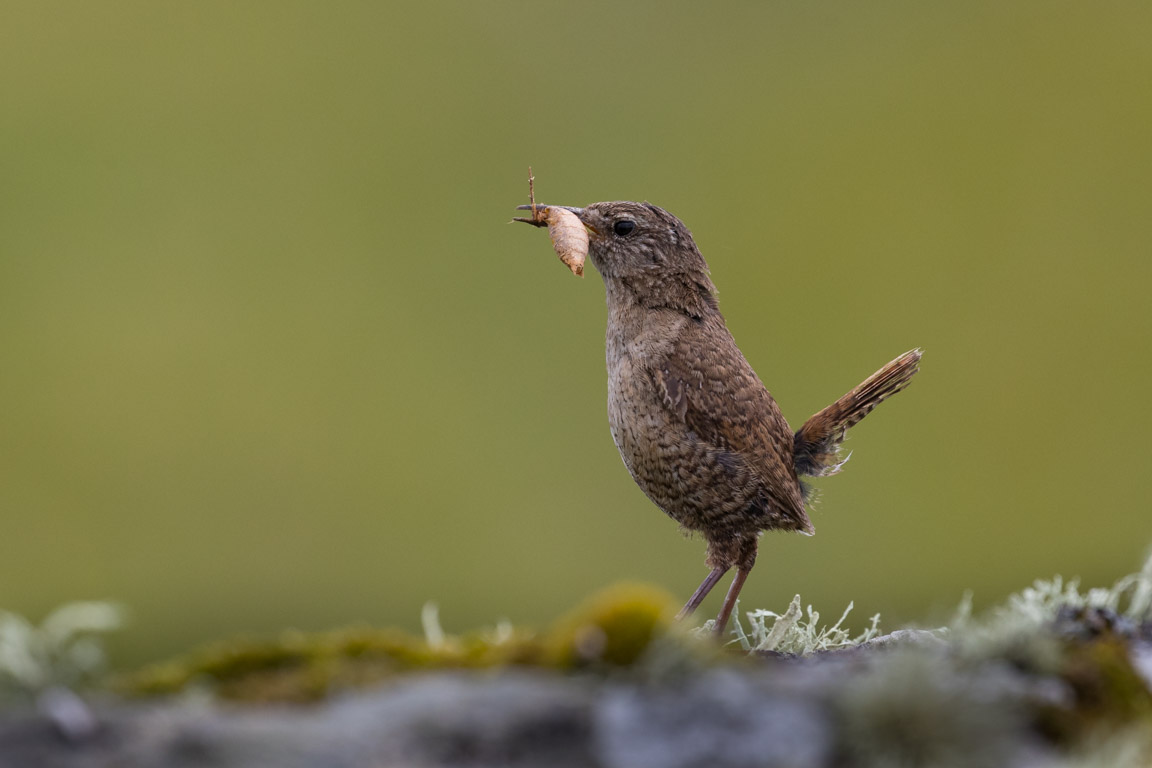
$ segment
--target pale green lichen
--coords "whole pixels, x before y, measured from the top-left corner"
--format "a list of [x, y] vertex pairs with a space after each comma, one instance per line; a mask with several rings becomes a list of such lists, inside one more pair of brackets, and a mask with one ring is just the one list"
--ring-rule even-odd
[[[1030, 586], [1009, 596], [1003, 604], [976, 621], [972, 614], [972, 592], [966, 592], [947, 627], [932, 632], [962, 637], [962, 644], [1003, 641], [1025, 634], [1033, 634], [1051, 624], [1062, 612], [1092, 610], [1108, 611], [1138, 624], [1152, 621], [1152, 554], [1140, 571], [1121, 578], [1110, 587], [1081, 590], [1079, 578], [1066, 580], [1058, 575], [1050, 579], [1038, 579]], [[854, 605], [850, 602], [838, 621], [830, 626], [820, 626], [820, 613], [810, 605], [803, 609], [800, 595], [796, 595], [784, 613], [763, 609], [746, 612], [747, 631], [739, 618], [739, 609], [733, 613], [732, 641], [745, 651], [756, 652], [768, 651], [796, 655], [804, 655], [856, 646], [880, 636], [879, 614], [874, 615], [866, 629], [855, 636], [843, 626]], [[701, 634], [712, 632], [714, 621], [708, 621], [697, 631]]]
[[950, 641], [960, 654], [972, 657], [1004, 656], [1015, 657], [1025, 656], [1038, 668], [1057, 669], [1061, 658], [1059, 638], [1049, 630], [1061, 616], [1085, 616], [1098, 613], [1138, 626], [1152, 621], [1152, 555], [1149, 555], [1140, 571], [1120, 578], [1111, 586], [1081, 590], [1079, 578], [1065, 579], [1060, 576], [1034, 581], [1032, 585], [1010, 596], [1001, 604], [979, 617], [972, 617], [972, 593], [966, 593], [949, 625]]
[[[820, 613], [809, 604], [806, 611], [802, 609], [801, 596], [797, 594], [783, 615], [763, 608], [745, 613], [749, 626], [746, 632], [739, 618], [739, 611], [734, 612], [733, 633], [737, 644], [747, 652], [772, 652], [797, 655], [803, 655], [855, 646], [879, 636], [879, 613], [873, 616], [868, 627], [859, 634], [853, 635], [843, 625], [855, 605], [851, 601], [835, 625], [825, 626], [820, 625]], [[702, 628], [701, 632], [712, 632], [715, 621], [708, 621]]]
[[1059, 575], [1047, 580], [1036, 580], [1032, 586], [1010, 596], [999, 613], [1013, 620], [1042, 625], [1054, 620], [1062, 610], [1108, 610], [1138, 623], [1152, 620], [1152, 556], [1150, 554], [1141, 571], [1121, 578], [1108, 588], [1093, 588], [1081, 593], [1079, 579], [1064, 580]]
[[111, 603], [90, 601], [69, 603], [56, 609], [37, 626], [22, 616], [11, 612], [0, 611], [0, 690], [17, 691], [34, 694], [55, 686], [74, 687], [87, 681], [103, 670], [105, 663], [102, 635], [120, 628], [124, 624], [125, 612], [121, 607]]

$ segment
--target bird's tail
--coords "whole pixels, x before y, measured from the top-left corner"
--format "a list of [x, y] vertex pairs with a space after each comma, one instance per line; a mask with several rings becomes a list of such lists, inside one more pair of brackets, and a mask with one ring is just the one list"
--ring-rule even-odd
[[893, 360], [848, 393], [807, 420], [794, 436], [794, 462], [797, 475], [818, 476], [830, 475], [839, 472], [844, 462], [839, 458], [839, 451], [847, 430], [859, 422], [882, 401], [905, 388], [917, 371], [922, 354], [921, 349], [914, 349]]

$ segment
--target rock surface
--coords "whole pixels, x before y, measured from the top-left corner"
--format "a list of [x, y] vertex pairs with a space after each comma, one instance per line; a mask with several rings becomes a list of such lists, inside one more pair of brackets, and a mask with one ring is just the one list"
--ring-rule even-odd
[[[46, 716], [32, 711], [0, 713], [0, 768], [360, 768], [457, 766], [475, 768], [645, 768], [746, 767], [829, 768], [912, 766], [1034, 768], [1063, 766], [1069, 742], [1047, 724], [1053, 712], [1081, 718], [1077, 690], [1058, 676], [996, 659], [964, 660], [942, 642], [899, 642], [899, 638], [850, 653], [835, 652], [804, 658], [741, 659], [715, 665], [681, 657], [605, 673], [564, 673], [539, 669], [440, 672], [403, 676], [384, 686], [305, 706], [237, 706], [190, 695], [161, 700], [129, 701], [103, 697], [92, 702], [97, 728], [70, 740]], [[1143, 664], [1150, 651], [1147, 642], [1136, 641], [1131, 655]]]

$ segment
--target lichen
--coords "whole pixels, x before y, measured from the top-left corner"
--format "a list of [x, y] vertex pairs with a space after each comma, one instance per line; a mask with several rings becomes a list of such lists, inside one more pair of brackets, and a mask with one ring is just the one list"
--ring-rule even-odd
[[[867, 629], [855, 636], [842, 626], [855, 605], [850, 602], [837, 622], [830, 626], [821, 626], [819, 612], [809, 605], [806, 612], [802, 610], [801, 596], [797, 594], [783, 615], [763, 608], [745, 613], [751, 628], [746, 633], [736, 613], [732, 631], [736, 641], [743, 650], [751, 652], [771, 652], [795, 655], [809, 655], [817, 652], [840, 649], [859, 645], [879, 635], [879, 613], [873, 616]], [[708, 621], [702, 629], [710, 633], [714, 625], [714, 621]]]
[[102, 671], [106, 662], [101, 635], [121, 628], [126, 614], [120, 606], [108, 602], [86, 601], [65, 604], [54, 610], [38, 626], [16, 613], [0, 610], [0, 693], [18, 691], [32, 695], [54, 686], [73, 687], [84, 684]]
[[971, 630], [986, 636], [1007, 636], [1034, 631], [1049, 626], [1067, 611], [1103, 611], [1123, 618], [1134, 625], [1152, 623], [1152, 553], [1150, 553], [1141, 570], [1118, 579], [1112, 586], [1081, 591], [1079, 578], [1066, 579], [1058, 575], [1048, 579], [1037, 579], [1029, 587], [1008, 596], [1002, 605], [994, 608], [979, 622], [973, 622], [971, 593], [966, 593], [951, 623], [952, 630]]

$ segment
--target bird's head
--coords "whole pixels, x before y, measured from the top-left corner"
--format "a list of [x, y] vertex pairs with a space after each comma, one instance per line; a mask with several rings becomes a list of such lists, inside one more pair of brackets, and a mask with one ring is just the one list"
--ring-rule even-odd
[[661, 208], [645, 202], [614, 201], [595, 203], [582, 208], [561, 206], [577, 215], [589, 233], [589, 257], [604, 279], [611, 297], [614, 288], [621, 287], [646, 306], [678, 308], [697, 316], [708, 307], [715, 308], [715, 289], [708, 275], [708, 267], [687, 227], [676, 217]]
[[707, 272], [707, 266], [695, 244], [690, 232], [679, 219], [659, 207], [646, 203], [618, 201], [596, 203], [583, 208], [571, 209], [581, 220], [590, 233], [589, 254], [598, 271], [606, 277], [633, 277], [656, 272], [676, 273]]

